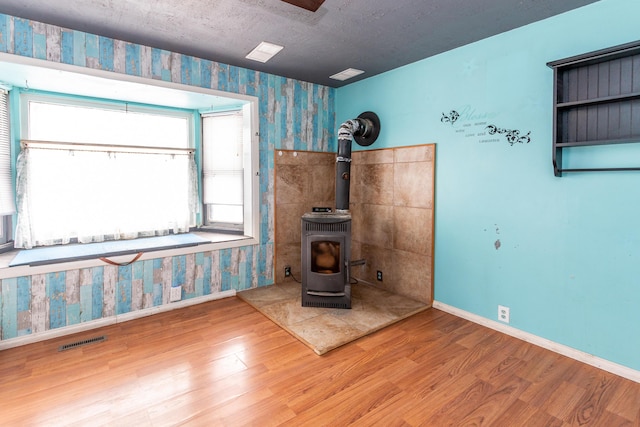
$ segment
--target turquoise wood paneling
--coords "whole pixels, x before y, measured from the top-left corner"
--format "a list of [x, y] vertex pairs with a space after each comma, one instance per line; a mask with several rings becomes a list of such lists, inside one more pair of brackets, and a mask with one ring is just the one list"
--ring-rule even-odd
[[86, 34], [82, 32], [74, 31], [73, 34], [73, 61], [74, 65], [85, 66], [87, 62], [87, 55]]
[[61, 62], [68, 64], [74, 64], [74, 55], [75, 51], [74, 36], [74, 31], [62, 30], [61, 37], [61, 45], [60, 54]]
[[182, 286], [185, 284], [186, 268], [186, 256], [182, 255], [173, 257], [173, 275], [172, 287]]
[[47, 295], [49, 303], [49, 311], [48, 315], [50, 328], [55, 329], [61, 327], [66, 326], [66, 305], [65, 294], [66, 290], [65, 277], [66, 272], [58, 272], [56, 273], [50, 273], [46, 275], [46, 283]]
[[45, 60], [46, 58], [46, 36], [42, 34], [34, 35], [34, 58]]
[[67, 304], [65, 309], [66, 315], [66, 321], [65, 325], [72, 325], [80, 323], [81, 316], [80, 313], [80, 303], [75, 303], [73, 304]]
[[127, 266], [122, 266], [118, 267], [118, 275], [116, 291], [116, 314], [123, 314], [131, 311], [132, 287], [132, 264]]
[[101, 70], [109, 71], [113, 71], [114, 69], [113, 44], [114, 46], [113, 40], [105, 37], [99, 37], [98, 49], [99, 51], [99, 62]]
[[[545, 63], [640, 39], [640, 3], [636, 0], [602, 0], [585, 7], [474, 43], [339, 89], [337, 93], [337, 123], [367, 110], [375, 111], [381, 119], [381, 134], [371, 149], [436, 142], [435, 255], [435, 300], [496, 321], [498, 304], [510, 307], [511, 326], [640, 371], [640, 341], [637, 330], [640, 321], [640, 227], [639, 173], [577, 173], [555, 178], [551, 164], [553, 73]], [[486, 137], [486, 126], [492, 125], [531, 133], [531, 142], [511, 145], [503, 138]], [[602, 147], [598, 154], [622, 150], [633, 166], [640, 166], [639, 148], [632, 144]], [[453, 110], [460, 114], [455, 122], [441, 120]], [[565, 161], [577, 161], [571, 154]]]
[[17, 312], [27, 312], [30, 310], [31, 294], [31, 288], [30, 281], [28, 277], [19, 277], [17, 280]]
[[14, 31], [15, 43], [14, 52], [19, 55], [24, 56], [33, 56], [33, 35], [32, 28], [29, 21], [22, 19], [15, 19], [14, 22]]
[[4, 336], [12, 337], [17, 336], [18, 300], [17, 284], [18, 280], [14, 278], [3, 280], [1, 288], [2, 294], [0, 297], [0, 302], [2, 309], [1, 325], [3, 337]]
[[125, 51], [125, 74], [129, 75], [141, 76], [140, 51], [140, 46], [135, 44], [127, 43]]
[[85, 56], [88, 62], [89, 59], [99, 60], [100, 56], [100, 51], [99, 46], [100, 39], [98, 36], [90, 34], [86, 34], [85, 39], [85, 43], [86, 49]]
[[220, 262], [219, 266], [221, 273], [221, 280], [222, 284], [221, 291], [227, 291], [233, 289], [232, 277], [231, 264], [231, 257], [232, 249], [225, 249], [220, 251]]
[[82, 322], [93, 320], [93, 293], [94, 287], [93, 283], [85, 284], [80, 286], [80, 317], [79, 321]]
[[[274, 208], [273, 193], [273, 150], [278, 148], [320, 151], [335, 151], [334, 132], [335, 128], [334, 89], [207, 60], [23, 19], [0, 13], [0, 51], [13, 54], [108, 71], [255, 96], [259, 98], [260, 241], [258, 245], [196, 254], [193, 262], [187, 262], [183, 255], [170, 260], [171, 272], [164, 271], [162, 259], [136, 262], [130, 266], [118, 268], [117, 277], [106, 274], [104, 266], [73, 273], [78, 277], [85, 277], [77, 290], [66, 290], [66, 271], [44, 275], [46, 294], [32, 293], [35, 275], [1, 280], [0, 300], [2, 328], [0, 339], [10, 339], [22, 334], [42, 331], [164, 304], [168, 302], [164, 278], [168, 274], [172, 285], [182, 284], [189, 278], [189, 291], [182, 294], [186, 299], [232, 289], [239, 290], [273, 283]], [[38, 301], [37, 307], [30, 307], [34, 312], [27, 316], [24, 309], [29, 301]]]
[[102, 318], [104, 302], [104, 287], [103, 283], [104, 279], [104, 269], [101, 267], [95, 267], [97, 268], [90, 269], [91, 273], [92, 281], [92, 289], [91, 312], [91, 320], [94, 320]]
[[11, 17], [6, 15], [0, 15], [0, 34], [4, 35], [0, 39], [0, 51], [5, 52], [13, 52], [12, 44], [12, 40], [6, 37], [11, 37], [12, 33], [10, 26], [12, 21]]

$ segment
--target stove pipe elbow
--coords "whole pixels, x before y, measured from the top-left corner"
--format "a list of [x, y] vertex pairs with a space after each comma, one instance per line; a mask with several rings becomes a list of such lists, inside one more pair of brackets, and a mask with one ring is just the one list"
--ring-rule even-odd
[[377, 115], [372, 112], [364, 112], [356, 119], [352, 119], [345, 122], [340, 126], [338, 133], [338, 146], [336, 172], [336, 211], [341, 212], [346, 212], [349, 208], [350, 178], [351, 154], [352, 140], [355, 139], [358, 144], [362, 146], [366, 146], [370, 145], [377, 139], [380, 128], [380, 123]]

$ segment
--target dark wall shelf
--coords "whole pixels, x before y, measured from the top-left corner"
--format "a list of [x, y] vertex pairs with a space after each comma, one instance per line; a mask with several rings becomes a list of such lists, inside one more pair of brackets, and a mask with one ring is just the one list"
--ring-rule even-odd
[[636, 168], [605, 168], [563, 169], [562, 160], [563, 148], [570, 147], [634, 143], [640, 143], [640, 41], [635, 42], [547, 63], [554, 71], [553, 136], [553, 164], [555, 176], [562, 176], [563, 172], [619, 171], [640, 170], [640, 165]]

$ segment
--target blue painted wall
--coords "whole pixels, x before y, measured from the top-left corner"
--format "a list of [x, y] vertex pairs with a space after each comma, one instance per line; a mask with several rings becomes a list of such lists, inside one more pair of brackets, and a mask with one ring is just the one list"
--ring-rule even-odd
[[[497, 305], [502, 304], [511, 308], [511, 326], [640, 371], [640, 340], [637, 329], [640, 322], [640, 172], [568, 174], [560, 178], [554, 177], [551, 163], [553, 74], [547, 62], [640, 39], [640, 3], [636, 0], [603, 0], [586, 7], [483, 40], [337, 90], [337, 124], [368, 110], [377, 112], [382, 122], [380, 138], [370, 149], [436, 142], [435, 267], [435, 300], [497, 321]], [[639, 147], [628, 145], [595, 149], [587, 160], [576, 148], [568, 154], [565, 164], [617, 162], [619, 166], [640, 166]], [[503, 134], [488, 135], [488, 125], [517, 131], [530, 137], [510, 145]], [[453, 124], [448, 118], [453, 109], [460, 115]]]
[[259, 245], [154, 260], [140, 261], [126, 267], [102, 267], [4, 279], [0, 281], [0, 339], [8, 339], [169, 303], [167, 292], [171, 286], [183, 285], [183, 299], [207, 295], [231, 289], [241, 290], [273, 283], [274, 226], [273, 171], [274, 149], [294, 149], [316, 151], [335, 151], [334, 131], [335, 127], [335, 89], [148, 47], [0, 14], [0, 52], [149, 78], [255, 96], [259, 98], [260, 141], [259, 145], [261, 238]]

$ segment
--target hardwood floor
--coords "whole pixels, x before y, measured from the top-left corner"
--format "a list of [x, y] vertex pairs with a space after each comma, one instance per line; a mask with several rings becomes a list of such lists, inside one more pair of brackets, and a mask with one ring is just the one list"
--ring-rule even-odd
[[[320, 357], [245, 303], [234, 297], [144, 318], [88, 332], [0, 352], [0, 424], [4, 426], [166, 426], [314, 425], [436, 426], [461, 425], [478, 426], [640, 426], [640, 384], [627, 380], [434, 309], [430, 309]], [[104, 334], [108, 340], [59, 352], [59, 345]]]

